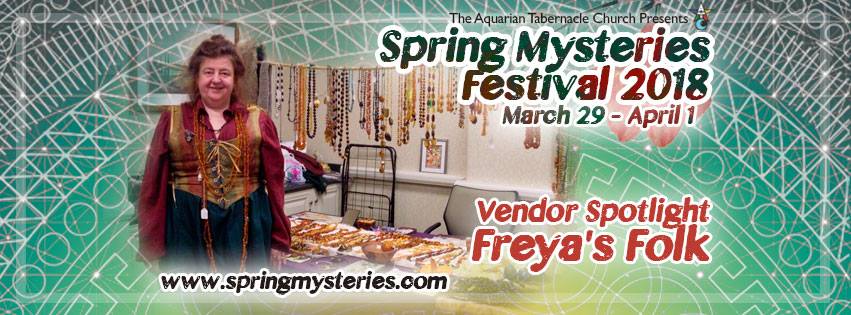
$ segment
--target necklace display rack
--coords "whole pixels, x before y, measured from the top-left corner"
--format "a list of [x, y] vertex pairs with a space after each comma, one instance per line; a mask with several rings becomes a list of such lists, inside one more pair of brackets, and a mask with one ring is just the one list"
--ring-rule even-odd
[[[344, 156], [345, 148], [351, 141], [349, 117], [357, 106], [357, 126], [367, 134], [368, 138], [382, 146], [392, 145], [394, 136], [396, 147], [409, 144], [413, 127], [422, 128], [426, 145], [435, 145], [437, 138], [438, 116], [449, 114], [457, 116], [457, 127], [463, 129], [467, 123], [480, 126], [482, 136], [488, 136], [489, 113], [497, 108], [493, 105], [485, 105], [477, 101], [468, 106], [463, 106], [454, 101], [458, 83], [459, 70], [455, 68], [437, 67], [415, 67], [410, 73], [402, 75], [389, 68], [371, 67], [338, 67], [296, 64], [287, 64], [262, 61], [275, 70], [266, 72], [276, 76], [267, 81], [275, 91], [269, 91], [273, 107], [280, 113], [285, 105], [287, 121], [293, 123], [296, 149], [303, 150], [308, 140], [315, 138], [318, 127], [317, 115], [320, 107], [326, 106], [324, 140], [340, 158]], [[523, 147], [527, 149], [538, 149], [540, 145], [540, 127], [530, 127], [526, 129]], [[323, 75], [325, 79], [325, 97], [317, 97], [317, 83]]]

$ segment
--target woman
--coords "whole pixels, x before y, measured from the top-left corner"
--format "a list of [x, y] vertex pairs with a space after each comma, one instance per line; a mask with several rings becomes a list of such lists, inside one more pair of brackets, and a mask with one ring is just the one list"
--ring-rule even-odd
[[235, 88], [246, 71], [233, 43], [218, 34], [200, 43], [190, 58], [186, 73], [191, 101], [162, 112], [151, 143], [140, 195], [138, 212], [140, 252], [148, 262], [160, 260], [160, 268], [199, 271], [206, 270], [255, 270], [271, 262], [278, 264], [290, 249], [290, 223], [283, 210], [284, 194], [284, 162], [275, 126], [267, 115], [254, 106], [246, 106], [240, 102]]

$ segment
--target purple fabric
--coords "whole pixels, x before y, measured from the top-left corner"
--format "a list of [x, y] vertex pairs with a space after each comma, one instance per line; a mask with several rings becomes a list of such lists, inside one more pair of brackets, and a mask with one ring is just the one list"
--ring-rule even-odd
[[296, 160], [298, 160], [305, 168], [307, 170], [317, 176], [321, 176], [324, 175], [324, 170], [321, 165], [316, 159], [309, 155], [304, 153], [297, 150], [294, 150], [285, 146], [281, 146], [289, 152], [292, 153]]

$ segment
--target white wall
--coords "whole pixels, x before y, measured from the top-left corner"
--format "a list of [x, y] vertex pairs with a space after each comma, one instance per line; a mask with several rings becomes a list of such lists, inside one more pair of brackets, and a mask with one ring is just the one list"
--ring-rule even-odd
[[[535, 198], [542, 193], [550, 193], [554, 176], [555, 138], [555, 128], [542, 128], [541, 148], [534, 150], [524, 149], [525, 132], [523, 128], [500, 126], [501, 111], [495, 110], [489, 114], [488, 136], [481, 136], [482, 118], [474, 125], [467, 120], [464, 129], [458, 128], [458, 116], [447, 112], [436, 114], [437, 128], [437, 139], [448, 139], [447, 175], [419, 174], [420, 142], [424, 135], [424, 129], [412, 126], [409, 144], [400, 147], [396, 145], [395, 124], [393, 142], [388, 144], [395, 147], [398, 155], [397, 162], [397, 181], [395, 225], [414, 227], [421, 230], [436, 222], [441, 221], [445, 205], [453, 183], [486, 188], [519, 190], [522, 198]], [[318, 128], [315, 138], [307, 141], [306, 152], [328, 163], [343, 163], [338, 155], [324, 139], [325, 117], [327, 106], [322, 104], [317, 113]], [[350, 135], [353, 143], [378, 144], [359, 127], [360, 109], [356, 103], [349, 117]], [[295, 141], [294, 125], [286, 119], [286, 104], [279, 113], [273, 108], [270, 113], [277, 121], [281, 141]], [[327, 92], [325, 71], [317, 71], [317, 98], [323, 98]], [[398, 104], [390, 103], [395, 120]], [[442, 226], [437, 232], [445, 232]]]

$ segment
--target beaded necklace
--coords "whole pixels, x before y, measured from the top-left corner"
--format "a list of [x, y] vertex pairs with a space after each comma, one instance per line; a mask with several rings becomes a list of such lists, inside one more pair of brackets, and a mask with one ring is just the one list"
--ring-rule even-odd
[[404, 87], [406, 82], [402, 81], [397, 83], [396, 100], [396, 104], [400, 104], [396, 112], [396, 121], [398, 124], [396, 127], [396, 143], [398, 147], [404, 144], [404, 134], [403, 136], [404, 122], [405, 109], [406, 107], [404, 101], [404, 95], [400, 95], [404, 92]]
[[426, 79], [426, 68], [420, 68], [419, 71], [418, 108], [418, 123], [420, 128], [425, 127], [426, 119], [426, 96], [425, 92], [426, 84], [425, 77]]
[[394, 100], [393, 95], [393, 83], [395, 80], [393, 78], [395, 71], [391, 71], [385, 68], [383, 76], [385, 77], [384, 82], [384, 87], [383, 91], [384, 95], [384, 103], [382, 107], [382, 114], [383, 118], [382, 122], [385, 126], [384, 135], [385, 141], [389, 142], [392, 140], [392, 136], [393, 120], [391, 108], [392, 100]]
[[[199, 164], [198, 177], [202, 183], [202, 207], [200, 211], [200, 216], [203, 223], [203, 235], [206, 251], [212, 272], [216, 272], [217, 268], [212, 243], [212, 237], [207, 206], [207, 189], [211, 189], [215, 194], [226, 189], [230, 189], [233, 185], [235, 173], [242, 173], [245, 179], [243, 193], [243, 222], [242, 249], [240, 261], [240, 272], [244, 272], [247, 258], [248, 229], [250, 205], [249, 198], [249, 163], [251, 159], [251, 153], [248, 147], [248, 138], [243, 113], [237, 110], [235, 118], [237, 146], [243, 165], [241, 171], [237, 165], [239, 161], [233, 161], [233, 167], [227, 181], [217, 182], [210, 179], [207, 174], [208, 160], [214, 157], [220, 160], [220, 153], [213, 152], [207, 153], [206, 127], [200, 115], [196, 112], [193, 127], [195, 134], [199, 136], [199, 141], [195, 141], [196, 156]], [[221, 163], [217, 161], [217, 179], [221, 179]], [[217, 146], [223, 144], [216, 139], [215, 142]]]
[[350, 71], [348, 70], [341, 71], [342, 89], [342, 101], [339, 105], [339, 111], [341, 123], [339, 127], [338, 136], [341, 138], [338, 140], [337, 147], [338, 155], [342, 158], [344, 155], [344, 148], [343, 143], [348, 143], [350, 139], [349, 122], [349, 116], [351, 101], [349, 97], [350, 75]]
[[[392, 138], [388, 129], [386, 121], [390, 115], [390, 111], [388, 107], [386, 107], [386, 101], [389, 101], [389, 95], [383, 94], [377, 97], [381, 106], [376, 121], [377, 125], [375, 134], [376, 140], [380, 142], [380, 146], [385, 147], [386, 143], [392, 140]], [[380, 161], [378, 172], [385, 173], [385, 153], [383, 149], [380, 149], [378, 153]], [[380, 70], [376, 72], [379, 76], [379, 81], [382, 76], [386, 76], [386, 73], [382, 74]], [[386, 85], [383, 89], [385, 93], [390, 92]], [[381, 135], [379, 136], [378, 130], [380, 130]], [[381, 85], [379, 84], [379, 89], [382, 89]], [[385, 81], [388, 81], [385, 77]]]
[[296, 120], [296, 118], [291, 116], [292, 106], [293, 99], [297, 99], [299, 91], [292, 88], [296, 83], [296, 68], [292, 66], [288, 67], [289, 71], [289, 84], [287, 96], [287, 117], [288, 121], [294, 123]]
[[330, 144], [333, 148], [334, 141], [335, 123], [333, 101], [334, 103], [333, 92], [333, 86], [331, 83], [331, 78], [333, 75], [333, 69], [326, 71], [326, 78], [328, 89], [328, 95], [331, 95], [330, 103], [326, 102], [327, 107], [326, 111], [325, 120], [326, 121], [324, 134], [326, 143]]
[[372, 112], [373, 127], [375, 128], [374, 139], [375, 141], [379, 141], [379, 130], [380, 120], [379, 118], [383, 101], [383, 97], [381, 97], [381, 73], [378, 69], [374, 69], [374, 77], [373, 98], [373, 114]]
[[409, 83], [407, 88], [407, 104], [409, 112], [407, 118], [409, 123], [411, 122], [415, 123], [417, 119], [417, 114], [416, 110], [418, 98], [417, 89], [417, 68], [415, 68], [408, 74], [409, 78]]
[[[562, 199], [567, 196], [564, 196], [566, 185], [565, 175], [567, 166], [567, 147], [570, 145], [569, 140], [563, 133], [558, 133], [557, 138], [557, 152], [554, 163], [555, 174], [556, 178], [553, 184], [553, 191], [556, 192], [556, 198]], [[574, 146], [574, 151], [577, 149]]]
[[435, 69], [429, 69], [428, 74], [428, 84], [426, 89], [427, 93], [427, 114], [425, 122], [426, 129], [425, 138], [429, 146], [429, 147], [436, 144], [435, 132], [436, 126], [435, 115], [436, 111], [435, 96]]
[[408, 112], [407, 121], [409, 126], [417, 121], [417, 113], [416, 109], [417, 103], [417, 73], [415, 68], [410, 74], [409, 72], [410, 79], [410, 83], [408, 87]]
[[444, 66], [437, 69], [438, 74], [437, 77], [438, 79], [436, 83], [437, 87], [435, 94], [437, 99], [436, 98], [437, 104], [437, 112], [442, 113], [444, 112], [444, 100], [445, 96], [444, 89]]
[[459, 114], [458, 128], [463, 129], [465, 125], [465, 107], [467, 106], [460, 106], [459, 104], [458, 108]]
[[[326, 128], [325, 132], [326, 140], [337, 153], [341, 157], [343, 157], [344, 149], [344, 144], [347, 144], [350, 138], [349, 123], [349, 111], [353, 107], [350, 87], [352, 83], [350, 78], [351, 74], [351, 70], [341, 69], [329, 69], [327, 72], [327, 81], [329, 100], [328, 109], [326, 113]], [[363, 105], [362, 101], [358, 106], [362, 107], [361, 124], [364, 124]]]
[[363, 127], [369, 137], [371, 135], [372, 117], [372, 110], [373, 106], [372, 102], [372, 93], [373, 70], [364, 70], [362, 75], [365, 75], [364, 86], [364, 90], [363, 101], [365, 105]]
[[283, 89], [284, 81], [283, 66], [277, 65], [274, 72], [275, 74], [275, 82], [274, 97], [274, 101], [276, 117], [277, 118], [281, 111], [282, 103], [284, 102], [283, 97]]
[[[296, 140], [294, 146], [296, 150], [303, 150], [306, 146], [306, 136], [305, 119], [306, 121], [305, 113], [307, 105], [307, 93], [300, 93], [297, 101], [296, 128]], [[299, 86], [298, 91], [305, 91], [307, 84], [307, 77], [304, 66], [298, 66], [298, 73], [299, 78], [298, 82]]]
[[476, 124], [478, 120], [477, 117], [478, 112], [479, 113], [478, 108], [479, 110], [478, 104], [479, 106], [478, 101], [474, 101], [473, 103], [469, 105], [469, 111], [470, 111], [469, 115], [469, 119], [472, 124]]
[[315, 69], [313, 65], [309, 65], [308, 86], [309, 92], [309, 96], [307, 110], [307, 114], [308, 118], [305, 123], [306, 125], [307, 135], [311, 140], [315, 137], [317, 129], [316, 112], [319, 106], [320, 102], [316, 97], [316, 78]]
[[345, 75], [346, 81], [345, 88], [346, 92], [345, 97], [345, 103], [347, 104], [346, 108], [348, 112], [353, 112], [354, 96], [353, 98], [354, 93], [352, 73], [351, 69], [345, 69]]
[[363, 70], [358, 70], [357, 89], [357, 93], [356, 97], [360, 111], [360, 117], [359, 122], [361, 129], [365, 129], [365, 112], [364, 108], [365, 104], [364, 102], [365, 98], [364, 93], [365, 95], [365, 85], [364, 80]]
[[456, 108], [455, 104], [456, 102], [455, 93], [457, 93], [456, 88], [457, 90], [457, 70], [454, 68], [452, 68], [449, 74], [449, 88], [447, 92], [447, 100], [446, 104], [447, 108], [447, 111], [454, 113]]
[[406, 133], [408, 122], [406, 117], [408, 105], [407, 100], [408, 98], [407, 91], [410, 75], [410, 73], [405, 76], [403, 81], [401, 77], [398, 79], [397, 94], [397, 104], [399, 104], [399, 109], [396, 116], [398, 124], [397, 129], [397, 145], [399, 146], [407, 144]]
[[339, 154], [337, 143], [342, 141], [341, 136], [342, 121], [340, 120], [342, 115], [340, 112], [340, 101], [341, 103], [340, 94], [340, 72], [335, 69], [329, 69], [328, 82], [329, 86], [331, 86], [330, 92], [331, 98], [328, 110], [332, 112], [332, 120], [331, 139], [330, 144], [333, 150]]

